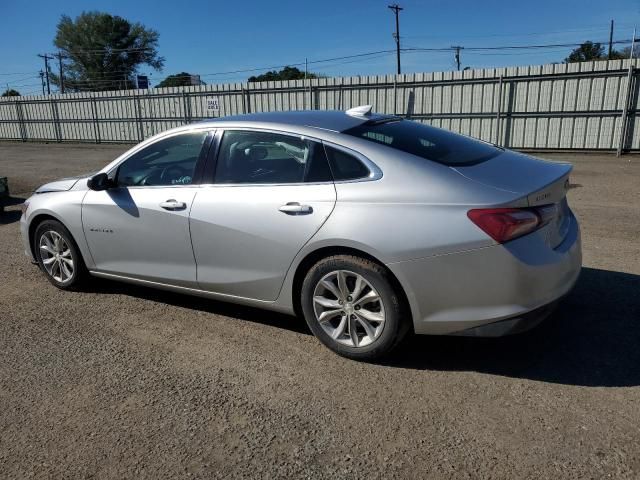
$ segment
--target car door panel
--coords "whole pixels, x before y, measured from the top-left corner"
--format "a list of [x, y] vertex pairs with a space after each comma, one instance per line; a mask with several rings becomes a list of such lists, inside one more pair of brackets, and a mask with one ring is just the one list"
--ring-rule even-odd
[[190, 224], [194, 254], [197, 265], [197, 277], [200, 288], [217, 293], [270, 301], [276, 300], [287, 271], [297, 253], [312, 236], [316, 233], [332, 212], [337, 197], [333, 183], [320, 184], [272, 185], [215, 185], [203, 187], [196, 197], [191, 211]]
[[196, 287], [196, 269], [189, 232], [189, 212], [200, 183], [204, 163], [207, 157], [213, 136], [209, 129], [196, 128], [190, 130], [161, 136], [141, 149], [137, 149], [124, 160], [110, 169], [108, 174], [112, 185], [106, 190], [89, 190], [83, 201], [82, 214], [83, 228], [97, 271], [101, 272], [188, 287]]
[[175, 187], [117, 188], [101, 191], [89, 191], [84, 199], [82, 216], [84, 231], [97, 271], [190, 287], [196, 286], [196, 270], [189, 232], [189, 212], [198, 187], [179, 186]]

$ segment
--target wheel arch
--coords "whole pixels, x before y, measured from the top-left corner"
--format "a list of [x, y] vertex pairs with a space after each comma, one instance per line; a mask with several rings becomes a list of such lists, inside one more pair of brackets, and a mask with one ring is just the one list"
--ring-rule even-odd
[[58, 218], [48, 213], [38, 213], [30, 219], [28, 227], [28, 236], [29, 246], [34, 259], [37, 259], [35, 248], [35, 244], [34, 239], [35, 231], [40, 224], [44, 221], [48, 220], [52, 220], [57, 221], [64, 225], [64, 223]]
[[79, 253], [83, 262], [86, 266], [86, 259], [78, 243], [71, 230], [65, 223], [65, 222], [58, 217], [47, 212], [36, 213], [29, 221], [28, 230], [29, 248], [34, 259], [37, 259], [36, 253], [35, 240], [34, 238], [36, 230], [41, 223], [47, 220], [52, 220], [61, 224], [67, 230]]
[[[411, 305], [408, 299], [405, 289], [400, 281], [391, 269], [374, 256], [358, 248], [343, 246], [324, 246], [310, 252], [298, 263], [293, 278], [291, 291], [292, 295], [292, 303], [294, 311], [298, 316], [302, 317], [302, 309], [300, 295], [304, 278], [311, 268], [321, 259], [336, 255], [351, 255], [367, 259], [378, 264], [386, 270], [394, 288], [398, 294], [408, 314], [413, 317]], [[413, 328], [413, 318], [411, 320], [411, 328]]]

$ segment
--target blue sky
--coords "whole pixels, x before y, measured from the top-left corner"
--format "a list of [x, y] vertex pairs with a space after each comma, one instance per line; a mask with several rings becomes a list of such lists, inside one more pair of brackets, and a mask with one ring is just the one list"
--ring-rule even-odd
[[[153, 85], [169, 74], [184, 71], [201, 74], [206, 83], [244, 81], [251, 73], [216, 75], [211, 74], [255, 67], [265, 67], [324, 59], [396, 48], [391, 34], [394, 29], [393, 14], [387, 7], [390, 1], [369, 0], [275, 1], [230, 1], [204, 0], [164, 1], [150, 0], [72, 1], [66, 0], [52, 1], [33, 0], [26, 3], [4, 0], [0, 18], [0, 90], [8, 83], [24, 93], [35, 93], [39, 90], [37, 73], [43, 62], [35, 54], [55, 51], [52, 42], [58, 20], [63, 13], [73, 17], [85, 10], [101, 10], [139, 22], [160, 32], [160, 54], [167, 59], [162, 72], [156, 72], [143, 65], [142, 73], [150, 73]], [[616, 20], [615, 39], [630, 39], [634, 25], [640, 27], [640, 0], [544, 0], [530, 1], [504, 0], [398, 0], [404, 9], [401, 13], [401, 36], [403, 47], [449, 47], [453, 45], [472, 47], [535, 44], [576, 43], [586, 40], [607, 41], [610, 19]], [[549, 63], [562, 60], [570, 49], [558, 48], [522, 52], [462, 52], [462, 66], [484, 67]], [[383, 74], [395, 72], [395, 54], [382, 55], [310, 65], [310, 70], [330, 76]], [[453, 52], [402, 53], [403, 72], [423, 72], [455, 69]]]

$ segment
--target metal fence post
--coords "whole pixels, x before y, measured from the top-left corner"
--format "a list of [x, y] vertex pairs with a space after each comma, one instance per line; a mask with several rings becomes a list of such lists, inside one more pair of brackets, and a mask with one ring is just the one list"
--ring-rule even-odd
[[502, 100], [502, 96], [503, 76], [500, 74], [498, 84], [497, 104], [496, 121], [496, 142], [495, 140], [496, 145], [501, 145], [501, 118]]
[[246, 93], [246, 112], [244, 113], [251, 113], [251, 103], [250, 90], [249, 86], [247, 86]]
[[392, 114], [395, 115], [397, 114], [397, 77], [394, 77], [393, 86], [393, 110]]
[[245, 92], [244, 85], [241, 85], [241, 97], [242, 109], [242, 113], [245, 114], [247, 113], [246, 109], [246, 105]]
[[183, 91], [180, 93], [182, 94], [182, 98], [184, 115], [184, 123], [189, 125], [190, 121], [190, 116], [188, 107], [188, 103], [187, 94]]
[[92, 109], [92, 113], [94, 128], [94, 139], [96, 144], [101, 143], [100, 135], [100, 131], [98, 122], [97, 111], [97, 107], [95, 99], [95, 97], [91, 96], [90, 101]]
[[140, 142], [144, 139], [144, 133], [143, 129], [142, 116], [140, 100], [140, 95], [136, 95], [134, 92], [133, 97], [135, 102], [136, 110], [136, 118], [138, 130], [138, 136]]
[[619, 141], [616, 153], [617, 157], [621, 156], [626, 146], [627, 128], [628, 123], [629, 105], [634, 81], [634, 68], [632, 63], [629, 66], [627, 77], [627, 85], [624, 103], [623, 105], [621, 118], [619, 132]]
[[60, 122], [55, 99], [51, 98], [50, 101], [50, 105], [52, 113], [53, 123], [54, 134], [56, 138], [56, 143], [61, 143], [61, 133]]
[[26, 142], [27, 140], [26, 128], [22, 106], [22, 103], [18, 100], [15, 101], [16, 110], [16, 114], [18, 119], [20, 136], [23, 142]]

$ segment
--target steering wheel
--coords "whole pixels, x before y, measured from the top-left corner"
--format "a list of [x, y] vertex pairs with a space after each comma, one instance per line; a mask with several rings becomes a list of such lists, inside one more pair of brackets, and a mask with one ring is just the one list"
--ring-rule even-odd
[[171, 184], [171, 180], [177, 179], [183, 176], [185, 171], [183, 168], [177, 165], [169, 165], [163, 169], [160, 174], [160, 184]]

